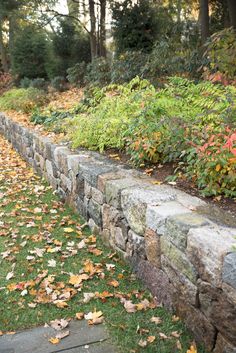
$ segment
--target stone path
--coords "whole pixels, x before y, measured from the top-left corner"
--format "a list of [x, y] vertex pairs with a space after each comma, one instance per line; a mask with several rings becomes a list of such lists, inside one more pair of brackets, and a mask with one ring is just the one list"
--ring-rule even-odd
[[111, 344], [106, 330], [104, 325], [90, 326], [89, 328], [84, 319], [83, 321], [74, 321], [70, 323], [70, 335], [61, 340], [59, 344], [53, 345], [48, 341], [51, 337], [55, 337], [56, 331], [50, 327], [41, 327], [28, 330], [11, 335], [4, 335], [0, 337], [0, 353], [55, 353], [59, 352], [70, 353], [116, 353], [117, 351]]

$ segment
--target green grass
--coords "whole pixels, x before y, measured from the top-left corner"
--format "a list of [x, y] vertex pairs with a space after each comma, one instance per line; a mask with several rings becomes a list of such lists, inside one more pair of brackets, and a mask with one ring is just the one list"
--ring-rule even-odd
[[[140, 352], [144, 349], [139, 347], [138, 342], [150, 336], [156, 336], [156, 340], [145, 348], [146, 352], [165, 353], [186, 352], [192, 342], [192, 338], [181, 321], [174, 322], [171, 315], [162, 307], [144, 310], [133, 313], [127, 313], [117, 296], [102, 300], [97, 298], [93, 299], [87, 304], [82, 303], [83, 293], [108, 291], [116, 296], [120, 295], [130, 299], [136, 304], [145, 298], [152, 300], [151, 295], [133, 275], [129, 267], [110, 249], [106, 248], [97, 236], [96, 243], [88, 242], [86, 248], [79, 250], [77, 254], [66, 258], [61, 257], [71, 241], [75, 242], [73, 248], [83, 239], [88, 240], [91, 234], [87, 228], [80, 234], [78, 228], [84, 221], [68, 207], [64, 205], [59, 201], [45, 181], [33, 175], [32, 171], [24, 164], [16, 153], [0, 138], [1, 149], [0, 156], [0, 165], [4, 165], [0, 175], [0, 220], [1, 224], [0, 237], [0, 253], [10, 250], [9, 257], [4, 259], [0, 256], [1, 271], [0, 276], [0, 328], [3, 332], [22, 329], [51, 322], [49, 320], [64, 318], [74, 318], [77, 312], [87, 313], [96, 309], [102, 311], [111, 336], [115, 344], [120, 347], [120, 352]], [[68, 283], [70, 277], [69, 273], [78, 274], [84, 265], [84, 261], [89, 259], [94, 263], [100, 263], [104, 276], [94, 275], [91, 279], [84, 281], [80, 291], [72, 299], [67, 301], [68, 307], [59, 309], [54, 303], [37, 304], [35, 308], [29, 308], [28, 303], [34, 303], [37, 296], [28, 293], [23, 297], [20, 290], [9, 291], [7, 286], [24, 281], [34, 280], [44, 270], [48, 270], [48, 275], [56, 276], [53, 283], [63, 282], [66, 287], [73, 287]], [[54, 253], [45, 252], [42, 258], [37, 257], [35, 262], [29, 261], [26, 258], [34, 248], [40, 248], [55, 247], [55, 244], [48, 244], [46, 238], [48, 233], [52, 233], [49, 239], [62, 241], [62, 252]], [[179, 331], [182, 349], [177, 348], [177, 339], [171, 336], [172, 331]], [[87, 250], [92, 245], [103, 252], [100, 256], [96, 256]], [[158, 325], [150, 322], [151, 316], [157, 316], [162, 319], [162, 323]], [[119, 287], [115, 288], [106, 284], [113, 279], [119, 280]], [[7, 275], [15, 264], [14, 277], [9, 280], [5, 280]], [[48, 267], [48, 261], [52, 259], [56, 260], [57, 266], [53, 268]], [[107, 270], [106, 264], [114, 264], [116, 268], [112, 272]], [[158, 333], [163, 333], [171, 338], [161, 340]], [[40, 283], [32, 287], [38, 295], [40, 288]], [[67, 233], [63, 230], [67, 227], [73, 228], [73, 233]], [[35, 214], [34, 208], [41, 208], [42, 212]], [[35, 222], [35, 227], [28, 227], [31, 221]], [[199, 352], [204, 352], [200, 347]], [[54, 210], [58, 213], [50, 213]]]

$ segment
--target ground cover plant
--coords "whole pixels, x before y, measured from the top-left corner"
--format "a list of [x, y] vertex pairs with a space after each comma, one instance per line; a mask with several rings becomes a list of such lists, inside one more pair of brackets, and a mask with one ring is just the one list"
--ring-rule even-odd
[[176, 77], [172, 77], [164, 88], [156, 90], [148, 81], [136, 78], [126, 85], [110, 85], [101, 90], [97, 89], [93, 90], [89, 97], [82, 102], [78, 108], [79, 113], [70, 123], [71, 132], [70, 137], [73, 142], [73, 147], [81, 146], [102, 151], [108, 148], [117, 148], [127, 152], [136, 166], [143, 166], [149, 163], [155, 163], [176, 162], [181, 171], [186, 177], [191, 178], [202, 191], [203, 195], [216, 195], [221, 194], [232, 197], [236, 196], [236, 100], [236, 88], [232, 86], [224, 86], [202, 81], [197, 84], [187, 79]]
[[[178, 317], [167, 313], [165, 309], [157, 305], [151, 295], [143, 287], [117, 254], [103, 245], [100, 238], [92, 234], [85, 228], [83, 220], [68, 207], [63, 205], [52, 192], [51, 187], [37, 176], [33, 172], [5, 140], [0, 136], [0, 162], [1, 167], [0, 188], [1, 203], [0, 208], [0, 261], [1, 265], [0, 284], [0, 299], [2, 304], [0, 308], [0, 335], [6, 332], [14, 334], [14, 330], [22, 329], [54, 320], [64, 319], [64, 323], [71, 318], [81, 320], [86, 314], [91, 313], [87, 324], [91, 325], [105, 322], [115, 343], [120, 347], [122, 353], [141, 352], [144, 347], [146, 352], [186, 352], [192, 343], [191, 338]], [[49, 342], [58, 344], [60, 339]], [[196, 353], [194, 345], [190, 353]], [[199, 347], [199, 353], [204, 351]]]
[[27, 89], [21, 88], [20, 89], [14, 88], [4, 93], [0, 98], [0, 110], [4, 111], [5, 110], [12, 110], [21, 111], [27, 113], [31, 111], [35, 108], [41, 106], [47, 102], [47, 97], [44, 91], [40, 90], [36, 88], [31, 87]]

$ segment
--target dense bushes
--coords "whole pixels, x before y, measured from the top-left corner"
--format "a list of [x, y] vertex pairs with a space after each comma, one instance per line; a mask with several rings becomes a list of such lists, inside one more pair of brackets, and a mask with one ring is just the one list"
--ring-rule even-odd
[[122, 86], [112, 85], [100, 90], [96, 90], [91, 98], [86, 100], [79, 108], [80, 114], [72, 120], [72, 132], [73, 146], [83, 146], [93, 149], [103, 150], [110, 147], [125, 149], [135, 164], [139, 166], [146, 163], [167, 162], [173, 162], [178, 164], [182, 171], [198, 185], [205, 195], [216, 195], [222, 193], [229, 196], [236, 197], [236, 158], [235, 117], [236, 89], [231, 86], [225, 87], [207, 82], [196, 84], [186, 79], [174, 77], [170, 79], [166, 87], [157, 91], [148, 81], [136, 78], [128, 84]]
[[14, 89], [10, 90], [3, 94], [0, 98], [0, 110], [13, 110], [20, 111], [28, 113], [29, 112], [33, 110], [34, 108], [42, 106], [47, 100], [47, 98], [44, 92], [35, 88], [31, 87], [32, 88], [24, 89], [25, 88], [18, 89]]

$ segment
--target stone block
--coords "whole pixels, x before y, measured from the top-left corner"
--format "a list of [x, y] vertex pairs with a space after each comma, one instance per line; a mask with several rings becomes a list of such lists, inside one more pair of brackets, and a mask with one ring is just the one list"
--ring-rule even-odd
[[197, 309], [180, 299], [176, 308], [177, 315], [181, 317], [184, 321], [188, 329], [192, 332], [197, 344], [204, 344], [207, 351], [211, 351], [214, 347], [215, 343], [216, 332], [217, 332], [215, 328], [212, 324], [210, 320], [206, 318], [204, 314]]
[[91, 190], [91, 196], [93, 200], [101, 205], [105, 202], [104, 201], [105, 197], [104, 197], [103, 193], [96, 188], [92, 187]]
[[102, 216], [103, 228], [110, 229], [111, 226], [117, 224], [118, 220], [121, 216], [121, 213], [115, 208], [107, 204], [103, 204], [102, 209]]
[[90, 184], [86, 181], [84, 181], [84, 195], [89, 199], [91, 198], [92, 194], [92, 188]]
[[98, 176], [97, 185], [98, 190], [105, 194], [105, 190], [106, 184], [109, 180], [115, 180], [119, 179], [124, 178], [124, 175], [121, 173], [116, 172], [114, 173], [110, 172], [112, 173], [108, 173], [102, 174]]
[[195, 283], [197, 279], [197, 272], [195, 268], [184, 253], [180, 250], [173, 244], [171, 243], [167, 237], [163, 236], [162, 235], [160, 239], [161, 245], [161, 254], [165, 256], [178, 271], [189, 279], [191, 282]]
[[128, 235], [127, 234], [123, 232], [122, 228], [114, 226], [111, 226], [110, 229], [110, 231], [112, 239], [118, 248], [122, 249], [124, 252], [126, 249], [126, 245], [128, 237]]
[[198, 302], [198, 296], [197, 298], [198, 290], [196, 284], [193, 283], [174, 266], [171, 260], [166, 257], [167, 256], [162, 255], [161, 258], [161, 266], [162, 270], [166, 273], [170, 281], [176, 290], [172, 294], [173, 301], [175, 305], [176, 307], [180, 298], [190, 304], [194, 306], [197, 306]]
[[147, 258], [148, 261], [152, 264], [158, 268], [162, 267], [161, 266], [161, 251], [160, 240], [160, 236], [156, 234], [156, 232], [151, 229], [147, 229], [145, 232], [145, 237], [144, 235], [145, 241], [145, 250]]
[[80, 215], [82, 215], [82, 216], [87, 222], [88, 218], [88, 202], [89, 200], [85, 197], [82, 199], [78, 197], [76, 201], [76, 207]]
[[181, 215], [191, 213], [191, 211], [177, 202], [175, 201], [169, 201], [171, 202], [166, 202], [160, 205], [156, 206], [151, 205], [147, 204], [146, 217], [146, 223], [147, 227], [153, 230], [158, 234], [161, 235], [165, 233], [166, 223], [167, 219], [172, 216], [175, 215]]
[[158, 269], [152, 265], [149, 261], [141, 260], [135, 264], [134, 269], [136, 273], [138, 278], [142, 280], [144, 284], [148, 287], [151, 292], [156, 299], [158, 303], [163, 305], [171, 311], [173, 310], [172, 293], [176, 290], [170, 282], [167, 275], [160, 269]]
[[55, 148], [53, 154], [53, 159], [56, 165], [56, 166], [60, 171], [62, 173], [67, 176], [69, 176], [68, 172], [68, 168], [67, 161], [68, 156], [73, 155], [73, 152], [70, 151], [68, 147], [63, 146], [59, 146]]
[[62, 173], [60, 177], [61, 181], [61, 186], [62, 188], [66, 193], [70, 193], [72, 189], [72, 183], [70, 179], [63, 174]]
[[[169, 192], [169, 188], [148, 187], [147, 188], [145, 183], [142, 187], [135, 187], [126, 189], [121, 192], [121, 203], [122, 209], [130, 227], [132, 229], [139, 235], [144, 235], [146, 227], [146, 216], [147, 206], [155, 206], [159, 205], [164, 202], [174, 200], [175, 196], [174, 193]], [[150, 226], [147, 227], [150, 228]]]
[[218, 333], [216, 341], [215, 349], [214, 347], [213, 353], [236, 353], [236, 345], [233, 345], [229, 342], [219, 333]]
[[204, 314], [213, 324], [218, 330], [228, 341], [234, 345], [236, 345], [236, 306], [234, 302], [232, 302], [222, 290], [213, 286], [207, 282], [199, 281], [198, 287], [199, 289], [199, 295], [200, 309]]
[[95, 159], [89, 162], [81, 162], [79, 165], [79, 169], [78, 174], [79, 174], [92, 186], [97, 188], [97, 184], [98, 176], [102, 174], [114, 171], [115, 168], [111, 164], [105, 163], [101, 161], [96, 161]]
[[88, 203], [88, 213], [91, 219], [92, 218], [95, 222], [100, 228], [102, 225], [102, 220], [101, 205], [94, 201], [95, 200], [90, 199]]
[[202, 280], [209, 282], [213, 285], [217, 287], [222, 287], [222, 270], [224, 257], [230, 252], [231, 252], [233, 247], [236, 243], [235, 234], [235, 230], [230, 228], [220, 227], [216, 225], [198, 228], [194, 229], [190, 229], [188, 236], [187, 245], [187, 255], [192, 263], [193, 263]]
[[169, 237], [172, 243], [177, 246], [180, 250], [185, 251], [185, 249], [187, 245], [187, 239], [188, 233], [191, 228], [198, 228], [209, 224], [209, 221], [200, 215], [194, 212], [187, 212], [187, 213], [175, 215], [170, 217], [166, 220], [164, 235]]
[[222, 273], [222, 280], [226, 283], [228, 284], [235, 289], [236, 289], [236, 253], [235, 251], [226, 255], [224, 258]]
[[134, 231], [130, 230], [129, 229], [128, 236], [128, 240], [126, 248], [126, 250], [128, 257], [132, 260], [132, 258], [135, 262], [140, 259], [146, 259], [145, 246], [145, 244], [144, 237], [141, 236], [135, 233]]
[[138, 185], [140, 183], [137, 179], [131, 178], [121, 178], [123, 179], [114, 180], [110, 180], [106, 182], [105, 191], [106, 203], [107, 203], [118, 209], [122, 208], [121, 207], [121, 191], [125, 189], [129, 189], [134, 186]]

